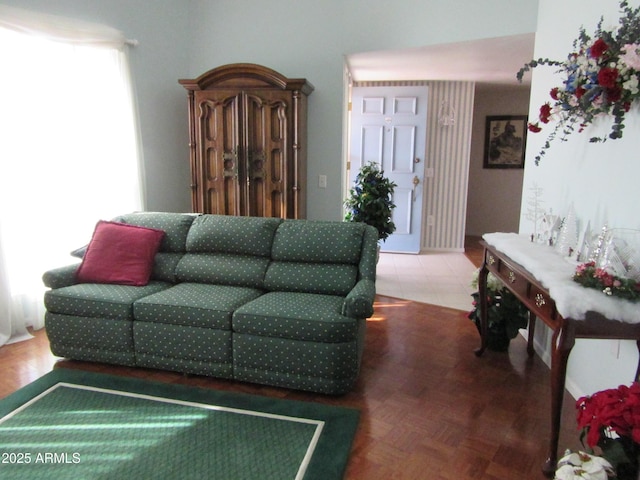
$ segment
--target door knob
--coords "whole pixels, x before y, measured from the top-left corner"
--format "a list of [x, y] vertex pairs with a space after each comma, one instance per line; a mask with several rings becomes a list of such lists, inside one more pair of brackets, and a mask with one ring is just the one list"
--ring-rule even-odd
[[420, 182], [420, 178], [419, 180], [418, 176], [414, 176], [413, 181], [412, 179], [413, 187], [411, 193], [412, 201], [415, 202], [416, 198], [414, 193], [417, 186]]

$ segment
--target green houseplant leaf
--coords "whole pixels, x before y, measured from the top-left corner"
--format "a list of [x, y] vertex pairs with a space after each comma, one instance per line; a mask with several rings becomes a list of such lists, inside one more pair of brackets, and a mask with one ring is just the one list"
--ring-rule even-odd
[[390, 181], [376, 163], [371, 162], [362, 166], [353, 185], [349, 191], [349, 195], [344, 204], [346, 208], [345, 221], [352, 222], [363, 222], [374, 227], [378, 230], [379, 239], [384, 241], [391, 234], [395, 231], [395, 225], [391, 218], [395, 205], [392, 200], [392, 195], [397, 184]]

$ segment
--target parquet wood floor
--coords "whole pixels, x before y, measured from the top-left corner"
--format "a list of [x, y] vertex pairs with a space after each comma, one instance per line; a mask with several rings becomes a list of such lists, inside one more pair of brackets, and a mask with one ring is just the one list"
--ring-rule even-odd
[[[466, 312], [387, 297], [378, 296], [376, 303], [376, 313], [369, 321], [361, 376], [355, 390], [344, 396], [334, 397], [154, 370], [120, 367], [57, 359], [50, 354], [45, 330], [36, 331], [34, 340], [0, 347], [0, 397], [4, 397], [54, 368], [74, 368], [172, 383], [353, 407], [360, 409], [361, 419], [345, 478], [349, 480], [464, 480], [469, 479], [492, 480], [543, 479], [541, 467], [545, 459], [550, 425], [550, 371], [538, 357], [527, 358], [525, 340], [519, 336], [512, 342], [508, 353], [487, 352], [479, 359], [473, 354], [479, 340], [475, 327], [466, 317]], [[580, 448], [579, 434], [576, 428], [574, 400], [566, 393], [560, 442], [561, 448]]]

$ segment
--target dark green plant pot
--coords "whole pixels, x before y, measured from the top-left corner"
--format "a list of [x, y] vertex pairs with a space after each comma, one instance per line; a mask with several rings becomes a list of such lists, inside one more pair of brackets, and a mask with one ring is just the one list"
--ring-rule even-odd
[[[493, 325], [493, 326], [489, 328], [487, 335], [487, 348], [492, 351], [499, 352], [503, 352], [508, 351], [509, 345], [511, 340], [508, 336], [504, 324]], [[473, 322], [475, 323], [479, 333], [480, 333], [480, 326], [478, 322]]]
[[[493, 351], [500, 352], [508, 351], [510, 340], [518, 335], [519, 329], [526, 328], [528, 323], [528, 311], [512, 293], [504, 289], [497, 293], [491, 293], [488, 303], [488, 317], [487, 348]], [[467, 316], [474, 322], [480, 333], [479, 292], [472, 293], [474, 308]]]

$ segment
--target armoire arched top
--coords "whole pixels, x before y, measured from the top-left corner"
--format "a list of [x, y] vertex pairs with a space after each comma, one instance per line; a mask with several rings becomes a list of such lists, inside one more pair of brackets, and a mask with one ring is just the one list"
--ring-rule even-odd
[[178, 82], [188, 90], [203, 90], [228, 87], [235, 88], [278, 88], [282, 90], [299, 91], [308, 96], [315, 88], [305, 79], [296, 79], [288, 78], [276, 71], [261, 65], [249, 63], [235, 63], [217, 67], [206, 72], [194, 79], [182, 79]]

